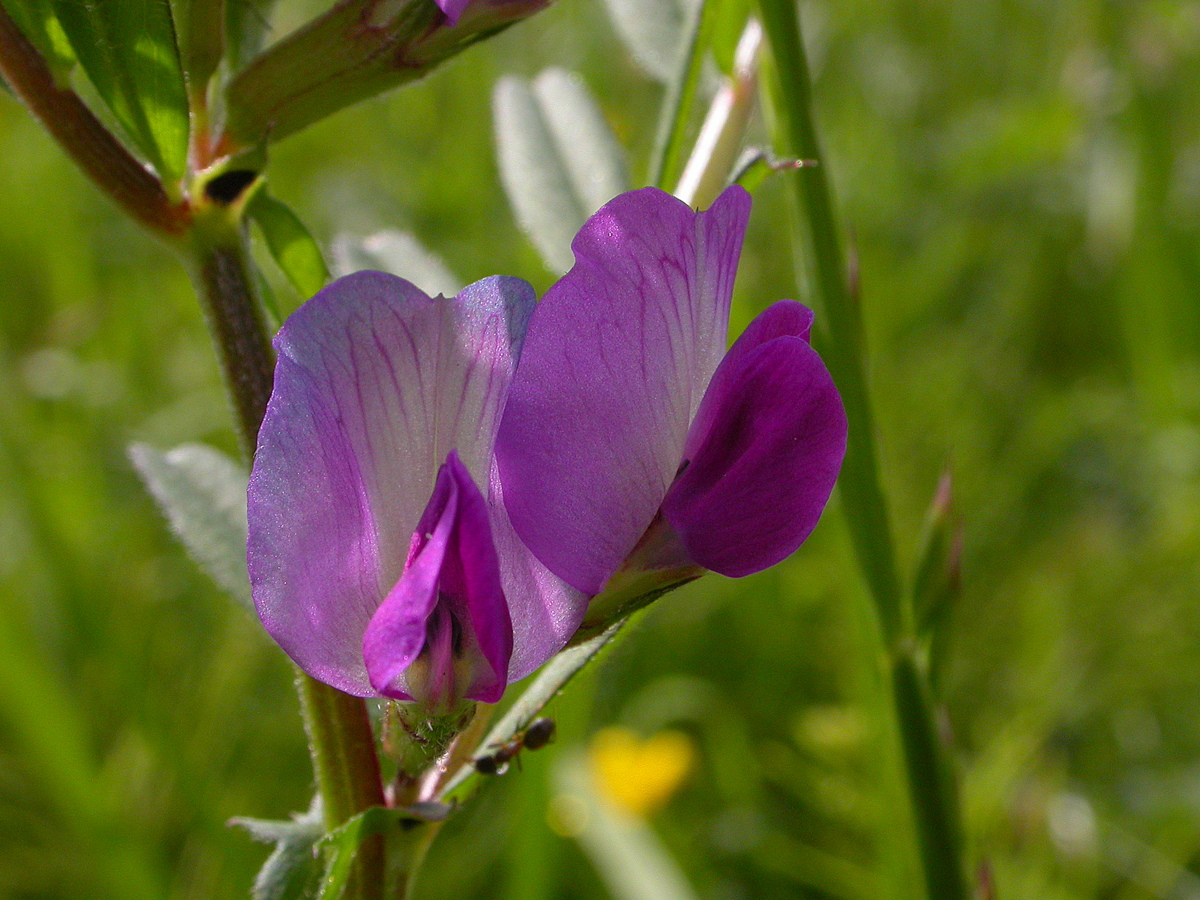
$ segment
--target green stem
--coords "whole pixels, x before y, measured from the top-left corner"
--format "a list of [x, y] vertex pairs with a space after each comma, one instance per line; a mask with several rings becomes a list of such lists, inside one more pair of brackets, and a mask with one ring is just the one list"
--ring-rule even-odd
[[884, 494], [879, 476], [865, 367], [864, 331], [856, 287], [850, 283], [835, 221], [832, 197], [813, 122], [809, 76], [795, 0], [759, 0], [777, 82], [770, 93], [784, 152], [819, 163], [795, 176], [797, 199], [806, 219], [808, 256], [823, 314], [813, 338], [840, 390], [849, 422], [849, 440], [839, 488], [856, 553], [878, 615], [891, 677], [893, 696], [928, 896], [940, 900], [966, 900], [970, 896], [962, 845], [961, 813], [954, 793], [950, 752], [940, 736], [926, 678], [914, 657], [912, 605], [902, 590]]
[[0, 72], [7, 83], [69, 156], [93, 182], [131, 216], [156, 233], [167, 236], [178, 236], [186, 229], [188, 219], [186, 206], [172, 204], [159, 180], [122, 146], [95, 116], [74, 91], [59, 86], [49, 66], [0, 3]]
[[417, 827], [419, 831], [415, 838], [409, 841], [400, 851], [389, 854], [389, 882], [392, 886], [392, 896], [397, 900], [410, 900], [414, 892], [417, 880], [429, 849], [444, 823], [440, 822], [431, 822]]
[[774, 99], [779, 128], [786, 137], [786, 152], [803, 159], [817, 160], [817, 165], [805, 168], [792, 180], [808, 222], [809, 254], [824, 315], [814, 326], [814, 339], [838, 386], [850, 423], [850, 436], [839, 486], [851, 526], [857, 554], [880, 614], [885, 636], [894, 648], [907, 630], [890, 526], [877, 468], [873, 425], [863, 360], [863, 325], [858, 298], [848, 282], [845, 261], [837, 231], [827, 174], [811, 117], [811, 89], [795, 4], [786, 0], [761, 0], [761, 10], [779, 84]]
[[[210, 203], [198, 210], [186, 259], [208, 320], [236, 412], [243, 447], [251, 457], [273, 383], [273, 358], [262, 313], [255, 296], [245, 238], [238, 209]], [[373, 732], [364, 702], [301, 674], [297, 675], [297, 685], [327, 827], [333, 829], [369, 807], [385, 805]], [[384, 893], [384, 862], [382, 838], [374, 837], [364, 841], [357, 857], [355, 875], [346, 896], [358, 900], [382, 900]]]
[[272, 389], [274, 361], [262, 312], [253, 292], [247, 249], [235, 226], [206, 229], [201, 221], [196, 229], [190, 266], [193, 281], [202, 304], [228, 386], [238, 425], [238, 433], [247, 459], [253, 458], [257, 436]]
[[964, 866], [963, 832], [952, 753], [926, 678], [913, 653], [906, 652], [894, 657], [892, 667], [892, 687], [898, 725], [903, 743], [907, 778], [913, 802], [913, 812], [922, 841], [922, 858], [929, 897], [951, 900], [967, 900], [971, 895]]
[[[385, 805], [373, 733], [364, 702], [297, 672], [297, 688], [319, 790], [321, 795], [326, 829], [331, 831], [368, 808]], [[344, 897], [360, 900], [382, 900], [385, 895], [385, 865], [384, 840], [381, 835], [373, 835], [362, 840], [355, 859], [355, 867]]]

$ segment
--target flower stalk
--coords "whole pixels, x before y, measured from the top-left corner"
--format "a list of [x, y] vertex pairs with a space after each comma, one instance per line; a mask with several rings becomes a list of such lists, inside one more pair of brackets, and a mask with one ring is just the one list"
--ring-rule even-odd
[[824, 314], [818, 317], [812, 338], [839, 387], [849, 422], [849, 439], [839, 487], [855, 549], [880, 623], [895, 710], [928, 897], [938, 900], [967, 900], [971, 895], [963, 849], [961, 811], [956, 797], [952, 752], [943, 738], [925, 672], [918, 659], [911, 597], [902, 590], [885, 500], [878, 469], [866, 373], [862, 316], [857, 293], [847, 276], [846, 257], [839, 240], [831, 193], [812, 118], [811, 86], [796, 6], [792, 0], [759, 0], [776, 80], [769, 91], [782, 150], [819, 163], [793, 179], [806, 226], [807, 256]]
[[[259, 429], [272, 388], [274, 362], [263, 315], [255, 292], [239, 203], [225, 204], [202, 199], [183, 254], [206, 316], [235, 411], [241, 443], [248, 458], [252, 458]], [[370, 807], [385, 805], [373, 732], [364, 702], [298, 672], [297, 687], [327, 829], [332, 830]], [[385, 863], [382, 837], [374, 836], [362, 842], [346, 897], [356, 900], [383, 900]]]

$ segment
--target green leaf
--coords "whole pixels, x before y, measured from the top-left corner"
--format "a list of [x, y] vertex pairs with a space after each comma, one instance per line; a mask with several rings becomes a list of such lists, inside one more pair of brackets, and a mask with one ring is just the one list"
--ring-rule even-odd
[[300, 900], [311, 895], [311, 889], [320, 874], [315, 847], [325, 834], [319, 797], [316, 797], [306, 813], [294, 815], [291, 820], [265, 820], [246, 818], [235, 818], [228, 824], [246, 829], [254, 840], [266, 843], [274, 843], [275, 847], [256, 877], [252, 889], [252, 900]]
[[428, 830], [422, 826], [443, 820], [452, 809], [447, 805], [435, 803], [420, 803], [403, 808], [372, 807], [355, 816], [327, 836], [323, 842], [330, 850], [329, 862], [317, 900], [338, 900], [343, 894], [359, 847], [364, 840], [375, 835], [383, 835], [388, 838], [389, 860], [405, 869], [411, 867], [412, 857], [419, 853], [429, 836]]
[[[550, 701], [564, 688], [566, 684], [608, 645], [628, 621], [627, 617], [614, 623], [599, 635], [563, 651], [549, 661], [520, 696], [493, 727], [481, 743], [481, 747], [505, 744], [519, 733], [524, 731]], [[473, 766], [466, 766], [449, 779], [441, 792], [442, 800], [466, 794], [463, 788], [478, 775]]]
[[546, 70], [531, 87], [527, 81], [511, 75], [498, 81], [493, 96], [494, 115], [500, 175], [517, 220], [551, 270], [562, 275], [573, 263], [570, 242], [590, 214], [628, 186], [623, 157], [607, 123], [581, 83], [562, 70]]
[[5, 0], [4, 5], [20, 29], [43, 57], [57, 77], [65, 79], [77, 61], [73, 50], [54, 11], [52, 0]]
[[758, 147], [747, 148], [734, 166], [729, 179], [729, 184], [738, 184], [752, 193], [772, 174], [798, 169], [815, 163], [811, 161], [778, 158], [770, 150]]
[[187, 94], [168, 0], [51, 0], [57, 16], [79, 60], [96, 89], [135, 146], [146, 156], [165, 182], [177, 182], [186, 169], [189, 127]]
[[924, 522], [913, 580], [913, 606], [918, 634], [928, 635], [941, 623], [960, 594], [961, 526], [953, 509], [951, 475], [947, 472], [942, 476]]
[[253, 607], [246, 565], [247, 520], [246, 515], [247, 476], [241, 466], [221, 453], [203, 445], [185, 444], [165, 453], [144, 444], [133, 444], [129, 450], [130, 457], [147, 487], [162, 509], [176, 534], [204, 570], [237, 601], [253, 612]]
[[753, 7], [753, 0], [716, 0], [716, 12], [711, 39], [711, 46], [714, 58], [722, 72], [727, 75], [733, 75], [736, 49]]
[[602, 112], [579, 75], [553, 66], [542, 71], [532, 82], [532, 89], [569, 178], [570, 185], [588, 216], [619, 194], [629, 190], [630, 182], [623, 150]]
[[384, 230], [359, 239], [344, 234], [335, 238], [332, 248], [333, 266], [338, 277], [364, 269], [383, 271], [405, 278], [430, 295], [454, 296], [462, 289], [463, 283], [449, 269], [441, 258], [424, 247], [412, 233], [395, 230]]
[[615, 28], [636, 62], [645, 72], [661, 82], [670, 82], [677, 69], [677, 61], [685, 21], [694, 3], [683, 0], [605, 0], [608, 12]]
[[225, 42], [232, 72], [240, 71], [260, 50], [269, 28], [269, 16], [276, 0], [225, 0]]
[[203, 103], [206, 99], [207, 86], [220, 63], [225, 49], [225, 36], [226, 0], [170, 0], [176, 25], [179, 50], [189, 92]]
[[319, 247], [302, 222], [289, 207], [269, 195], [264, 188], [258, 190], [250, 201], [247, 211], [251, 218], [259, 225], [271, 254], [281, 269], [304, 299], [308, 299], [324, 287], [330, 276]]

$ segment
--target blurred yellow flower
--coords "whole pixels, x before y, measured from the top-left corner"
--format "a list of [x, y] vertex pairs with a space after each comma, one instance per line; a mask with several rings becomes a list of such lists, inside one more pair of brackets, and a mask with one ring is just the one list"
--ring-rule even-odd
[[623, 811], [638, 817], [647, 817], [662, 808], [687, 777], [694, 763], [695, 749], [691, 738], [685, 733], [671, 730], [661, 731], [644, 740], [630, 730], [622, 727], [609, 727], [598, 732], [593, 738], [589, 751], [589, 764], [597, 791], [606, 800]]

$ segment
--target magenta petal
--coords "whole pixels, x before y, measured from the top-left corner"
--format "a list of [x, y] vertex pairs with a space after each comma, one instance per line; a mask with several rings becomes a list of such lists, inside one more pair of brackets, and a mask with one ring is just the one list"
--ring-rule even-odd
[[459, 502], [458, 519], [453, 538], [453, 549], [443, 570], [443, 595], [463, 627], [464, 655], [470, 658], [472, 677], [464, 692], [466, 698], [487, 702], [497, 702], [505, 689], [513, 647], [513, 625], [503, 589], [499, 561], [490, 526], [488, 505], [471, 475], [452, 452], [445, 466], [459, 484]]
[[437, 480], [434, 491], [414, 534], [407, 568], [372, 617], [363, 635], [361, 651], [374, 692], [398, 699], [412, 699], [402, 675], [425, 647], [427, 635], [427, 622], [439, 600], [439, 583], [458, 514], [460, 487], [447, 469], [443, 468]]
[[248, 496], [249, 527], [248, 560], [256, 605], [265, 627], [299, 666], [311, 675], [346, 692], [364, 696], [374, 693], [362, 659], [363, 635], [369, 621], [402, 575], [410, 540], [448, 452], [455, 448], [480, 487], [488, 486], [495, 432], [534, 297], [531, 287], [516, 278], [489, 278], [467, 287], [456, 298], [430, 298], [401, 278], [365, 271], [334, 282], [294, 313], [274, 341], [279, 354], [274, 390], [261, 431]]
[[737, 187], [726, 190], [709, 211], [698, 214], [670, 195], [650, 187], [619, 196], [590, 218], [573, 241], [576, 266], [549, 290], [535, 311], [496, 443], [507, 509], [517, 533], [547, 568], [584, 593], [596, 594], [638, 541], [656, 513], [682, 459], [688, 429], [710, 379], [724, 353], [730, 298], [750, 206], [749, 194]]
[[[408, 567], [375, 614], [365, 632], [362, 651], [373, 688], [380, 694], [398, 699], [411, 699], [417, 688], [404, 674], [425, 648], [434, 658], [426, 675], [431, 681], [445, 675], [450, 681], [468, 672], [468, 683], [425, 685], [425, 690], [495, 703], [503, 693], [512, 649], [512, 627], [502, 588], [498, 561], [489, 526], [487, 503], [457, 455], [451, 453], [439, 474], [437, 485], [415, 534]], [[452, 659], [437, 659], [440, 650], [426, 645], [436, 643], [434, 613], [439, 604], [445, 605], [439, 615], [454, 618], [459, 635]]]
[[761, 345], [776, 338], [786, 336], [798, 337], [809, 343], [814, 316], [809, 308], [793, 300], [782, 300], [775, 303], [755, 317], [731, 347], [712, 378], [703, 401], [691, 426], [685, 446], [684, 459], [693, 458], [706, 437], [719, 406], [714, 400], [722, 396], [733, 388], [732, 382], [741, 376], [742, 368], [740, 360]]
[[716, 375], [694, 427], [708, 427], [663, 504], [664, 513], [679, 533], [690, 557], [700, 565], [727, 576], [740, 577], [772, 566], [795, 551], [816, 525], [832, 491], [846, 449], [847, 423], [841, 400], [823, 362], [802, 337], [782, 335], [743, 352], [731, 352]]
[[450, 25], [455, 25], [473, 0], [437, 0], [437, 5], [445, 14]]

